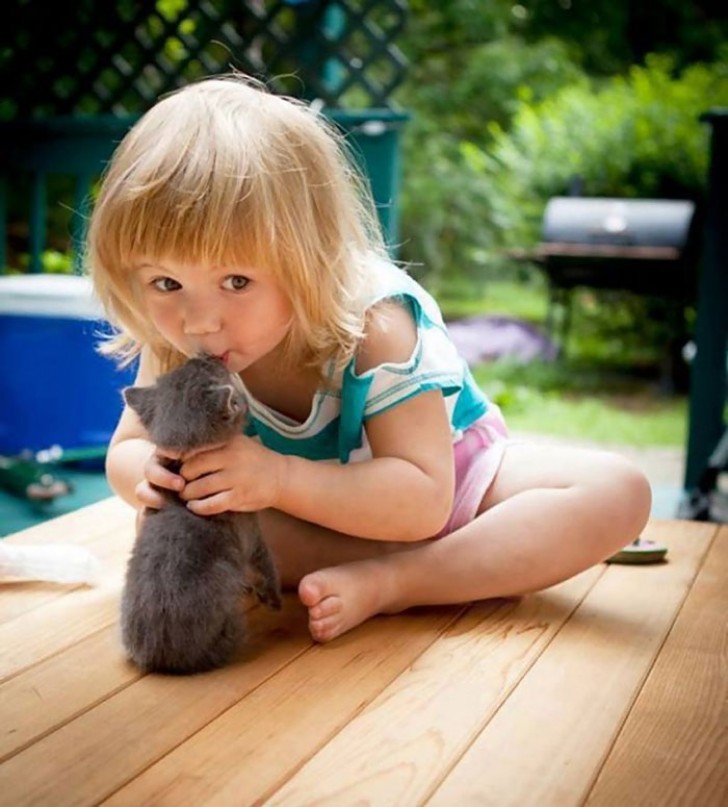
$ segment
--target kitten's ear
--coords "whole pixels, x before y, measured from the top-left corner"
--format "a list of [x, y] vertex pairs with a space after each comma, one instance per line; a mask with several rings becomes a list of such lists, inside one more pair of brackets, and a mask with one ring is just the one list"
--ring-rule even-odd
[[220, 396], [221, 402], [221, 409], [223, 409], [227, 416], [233, 418], [239, 413], [241, 408], [237, 392], [233, 386], [229, 384], [220, 386], [215, 388], [215, 395]]
[[150, 387], [128, 387], [122, 390], [123, 397], [127, 405], [133, 409], [140, 417], [143, 421], [147, 420], [147, 416], [153, 412], [154, 406], [154, 390]]

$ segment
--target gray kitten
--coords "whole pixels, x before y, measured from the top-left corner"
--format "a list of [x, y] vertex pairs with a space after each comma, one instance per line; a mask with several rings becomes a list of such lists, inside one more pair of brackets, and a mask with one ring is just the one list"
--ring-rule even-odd
[[[121, 608], [122, 641], [129, 656], [142, 670], [173, 673], [192, 673], [224, 665], [242, 644], [245, 632], [242, 595], [253, 590], [259, 601], [275, 609], [281, 607], [280, 586], [275, 566], [261, 535], [256, 514], [230, 512], [204, 517], [193, 514], [176, 493], [162, 491], [169, 501], [161, 510], [147, 510], [128, 566]], [[168, 450], [185, 451], [227, 440], [240, 430], [245, 418], [245, 404], [222, 361], [205, 356], [189, 360], [186, 364], [160, 377], [154, 386], [125, 388], [124, 399], [138, 414], [153, 443]], [[181, 463], [169, 460], [168, 467], [177, 472]]]

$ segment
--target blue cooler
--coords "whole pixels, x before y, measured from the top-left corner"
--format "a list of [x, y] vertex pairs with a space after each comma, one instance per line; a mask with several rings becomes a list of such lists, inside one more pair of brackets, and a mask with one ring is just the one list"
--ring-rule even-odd
[[0, 277], [0, 454], [13, 455], [25, 450], [36, 451], [58, 446], [65, 450], [101, 447], [108, 443], [122, 409], [121, 389], [133, 383], [135, 372], [131, 367], [119, 372], [113, 361], [99, 355], [95, 350], [100, 334], [108, 330], [101, 308], [93, 296], [90, 279], [78, 276], [38, 274]]

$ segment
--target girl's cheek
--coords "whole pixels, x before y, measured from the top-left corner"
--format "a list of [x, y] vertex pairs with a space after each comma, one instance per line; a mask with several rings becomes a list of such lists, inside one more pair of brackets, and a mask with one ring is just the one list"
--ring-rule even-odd
[[173, 326], [176, 318], [173, 306], [166, 303], [158, 302], [148, 307], [149, 316], [152, 322], [159, 327], [169, 328]]

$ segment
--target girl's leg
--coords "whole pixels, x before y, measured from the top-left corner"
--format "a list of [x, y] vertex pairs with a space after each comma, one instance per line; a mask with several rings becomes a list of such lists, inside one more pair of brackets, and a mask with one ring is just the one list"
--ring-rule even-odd
[[393, 613], [416, 605], [444, 604], [522, 594], [549, 587], [601, 561], [637, 537], [649, 517], [650, 488], [642, 473], [622, 458], [612, 454], [515, 443], [508, 446], [497, 477], [481, 504], [481, 512], [474, 521], [440, 540], [405, 545], [408, 551], [391, 551], [393, 547], [376, 547], [377, 555], [361, 546], [362, 557], [308, 574], [300, 581], [299, 596], [309, 608], [311, 633], [319, 642], [332, 639], [376, 613]]
[[297, 588], [302, 579], [311, 573], [330, 566], [336, 566], [379, 557], [393, 553], [419, 547], [419, 543], [406, 542], [398, 543], [364, 539], [342, 534], [309, 522], [304, 521], [275, 510], [267, 510], [260, 513], [261, 526], [266, 542], [274, 557], [283, 588]]

